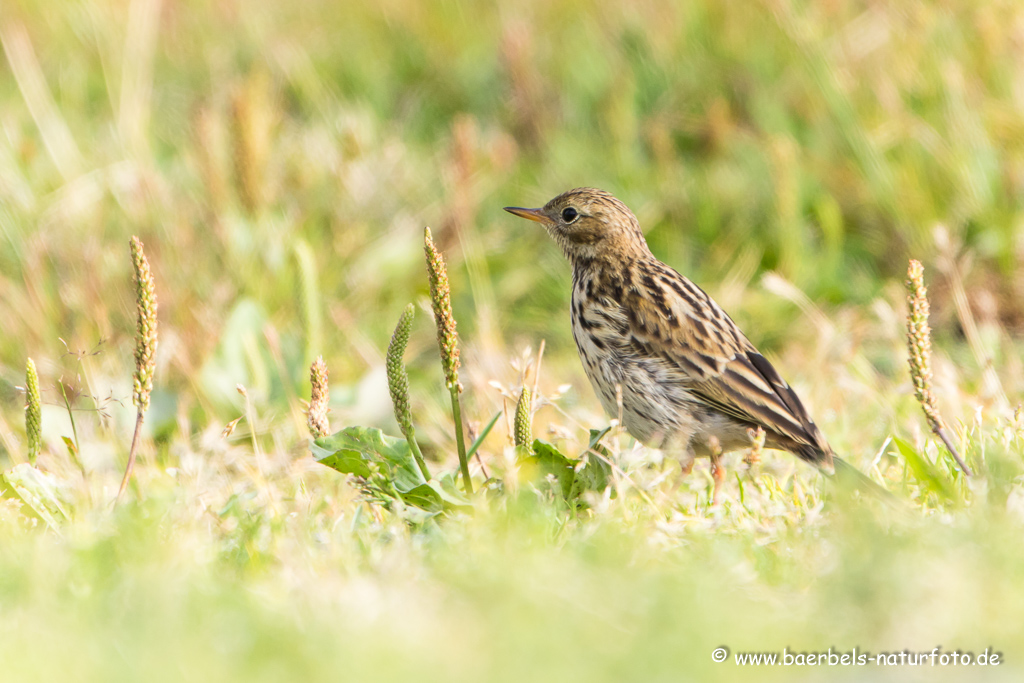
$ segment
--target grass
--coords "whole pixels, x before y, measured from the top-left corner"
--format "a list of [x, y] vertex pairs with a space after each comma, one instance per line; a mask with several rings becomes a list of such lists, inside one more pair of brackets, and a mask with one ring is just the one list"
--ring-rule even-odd
[[[1019, 237], [1024, 175], [1024, 114], [1019, 91], [1021, 9], [1011, 2], [894, 4], [769, 2], [622, 3], [596, 12], [578, 3], [277, 3], [37, 3], [9, 2], [0, 27], [0, 464], [9, 486], [42, 498], [0, 500], [0, 660], [11, 680], [399, 680], [456, 680], [1017, 679], [1022, 668], [1024, 418], [1014, 412], [1024, 388]], [[836, 450], [908, 503], [902, 515], [836, 499], [818, 474], [779, 452], [750, 467], [733, 454], [721, 506], [711, 508], [709, 467], [700, 462], [690, 477], [614, 430], [607, 438], [615, 496], [587, 493], [588, 508], [574, 512], [515, 465], [513, 414], [524, 385], [531, 389], [534, 435], [575, 456], [607, 422], [581, 372], [568, 327], [569, 266], [544, 234], [504, 215], [502, 205], [538, 205], [564, 189], [585, 183], [610, 189], [637, 211], [654, 251], [716, 297], [796, 387]], [[410, 301], [419, 309], [405, 351], [416, 436], [432, 473], [459, 468], [448, 392], [438, 363], [421, 242], [426, 224], [447, 261], [462, 356], [461, 414], [471, 444], [496, 412], [503, 414], [470, 463], [478, 489], [482, 463], [506, 490], [477, 495], [471, 508], [419, 521], [362, 500], [357, 484], [312, 460], [302, 401], [309, 398], [309, 363], [321, 353], [331, 371], [331, 426], [364, 425], [399, 434], [386, 387], [385, 353], [395, 322]], [[993, 668], [740, 668], [710, 660], [721, 644], [732, 650], [999, 650], [1006, 664]], [[909, 257], [922, 261], [932, 305], [934, 389], [953, 441], [978, 475], [966, 479], [922, 417], [906, 367], [903, 282]], [[135, 316], [129, 236], [144, 241], [159, 300], [160, 347], [134, 477], [119, 506], [112, 508], [137, 415], [131, 400]], [[34, 358], [42, 401], [37, 479], [24, 424], [26, 358]]]

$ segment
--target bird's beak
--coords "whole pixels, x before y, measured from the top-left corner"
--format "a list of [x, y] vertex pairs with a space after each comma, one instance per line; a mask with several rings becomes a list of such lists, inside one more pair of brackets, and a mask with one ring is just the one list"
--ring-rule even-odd
[[541, 223], [551, 223], [550, 219], [543, 213], [542, 209], [531, 209], [516, 207], [505, 207], [504, 210], [517, 216], [533, 221]]

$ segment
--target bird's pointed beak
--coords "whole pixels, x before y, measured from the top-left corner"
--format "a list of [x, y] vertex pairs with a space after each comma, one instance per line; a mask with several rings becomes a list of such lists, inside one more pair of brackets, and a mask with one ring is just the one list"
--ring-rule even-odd
[[517, 216], [533, 221], [541, 223], [549, 223], [550, 219], [543, 213], [542, 209], [532, 209], [516, 207], [504, 207], [504, 210]]

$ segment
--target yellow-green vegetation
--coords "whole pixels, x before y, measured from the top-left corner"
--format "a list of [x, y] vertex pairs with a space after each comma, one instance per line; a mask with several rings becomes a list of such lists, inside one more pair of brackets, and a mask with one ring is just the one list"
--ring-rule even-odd
[[[1024, 668], [1024, 413], [1022, 234], [1024, 223], [1024, 110], [1021, 91], [1023, 4], [969, 0], [932, 3], [795, 2], [479, 2], [34, 2], [11, 0], [0, 13], [0, 652], [4, 680], [308, 681], [361, 680], [1019, 680]], [[796, 388], [836, 451], [906, 504], [898, 507], [834, 494], [823, 477], [785, 453], [730, 454], [719, 506], [710, 506], [711, 468], [701, 460], [690, 475], [612, 426], [585, 381], [569, 330], [570, 270], [546, 234], [503, 213], [503, 205], [532, 205], [579, 184], [607, 188], [636, 210], [655, 254], [709, 290]], [[997, 650], [1000, 666], [737, 667], [738, 652], [933, 652]], [[918, 259], [928, 278], [931, 377], [925, 388], [908, 372], [906, 264]], [[159, 284], [160, 346], [136, 359], [137, 281]], [[398, 319], [406, 325], [390, 369], [407, 387], [397, 421], [389, 395], [387, 343]], [[931, 410], [974, 475], [968, 478], [931, 428], [914, 395], [926, 388]], [[113, 508], [134, 425], [141, 425], [133, 483]], [[26, 414], [26, 368], [28, 356], [38, 365], [39, 413]], [[135, 234], [147, 245], [144, 270], [124, 249]], [[424, 225], [429, 266], [446, 266], [432, 284], [424, 267]], [[420, 469], [411, 448], [412, 425], [427, 468]], [[543, 370], [525, 363], [544, 344]], [[456, 483], [467, 468], [476, 493]]]

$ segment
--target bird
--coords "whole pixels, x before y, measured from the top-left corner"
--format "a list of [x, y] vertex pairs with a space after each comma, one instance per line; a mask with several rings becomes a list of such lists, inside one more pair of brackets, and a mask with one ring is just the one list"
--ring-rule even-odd
[[635, 214], [622, 202], [607, 191], [584, 187], [563, 192], [540, 208], [504, 207], [510, 214], [540, 223], [561, 249], [572, 266], [571, 329], [584, 370], [608, 416], [621, 418], [622, 426], [640, 442], [679, 457], [687, 474], [697, 457], [711, 457], [714, 486], [713, 499], [716, 504], [724, 477], [721, 455], [762, 442], [766, 447], [787, 451], [831, 476], [838, 471], [852, 476], [857, 485], [882, 488], [837, 456], [795, 391], [717, 303], [705, 291], [652, 254]]

